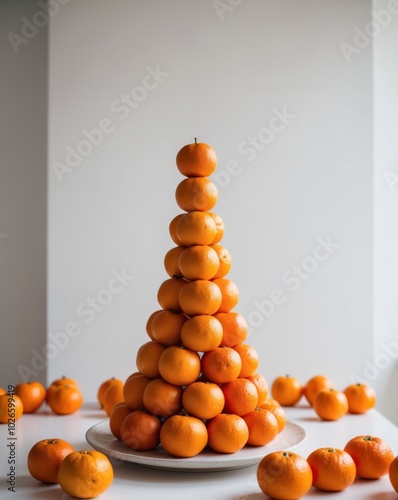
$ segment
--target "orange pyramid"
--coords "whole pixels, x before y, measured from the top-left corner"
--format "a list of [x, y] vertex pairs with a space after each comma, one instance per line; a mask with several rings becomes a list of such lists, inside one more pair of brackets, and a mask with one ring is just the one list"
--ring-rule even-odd
[[234, 453], [247, 444], [261, 446], [272, 440], [278, 431], [276, 418], [267, 410], [259, 408], [267, 399], [268, 387], [265, 378], [257, 372], [258, 355], [254, 348], [245, 342], [249, 328], [244, 317], [234, 310], [239, 301], [239, 291], [235, 283], [226, 277], [231, 267], [231, 257], [227, 249], [220, 244], [224, 234], [224, 225], [221, 217], [212, 211], [218, 199], [217, 187], [209, 178], [216, 168], [217, 158], [212, 146], [194, 141], [178, 151], [176, 159], [177, 168], [184, 177], [175, 190], [176, 203], [182, 211], [170, 222], [169, 233], [175, 245], [164, 256], [164, 267], [169, 277], [159, 286], [157, 297], [160, 308], [150, 315], [146, 325], [149, 340], [139, 348], [136, 358], [136, 370], [125, 382], [123, 390], [125, 403], [131, 413], [122, 423], [121, 438], [128, 446], [137, 450], [152, 449], [160, 444], [170, 455], [182, 457], [196, 456], [207, 446], [220, 453]]

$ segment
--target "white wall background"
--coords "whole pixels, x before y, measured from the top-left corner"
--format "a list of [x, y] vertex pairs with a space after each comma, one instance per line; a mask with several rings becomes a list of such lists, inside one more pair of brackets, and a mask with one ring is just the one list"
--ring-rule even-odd
[[[172, 244], [167, 225], [179, 211], [173, 194], [181, 177], [175, 166], [175, 154], [195, 137], [214, 146], [220, 162], [213, 178], [219, 187], [219, 201], [214, 210], [225, 220], [226, 232], [222, 243], [229, 249], [234, 262], [229, 276], [239, 286], [241, 297], [237, 308], [251, 324], [250, 342], [261, 355], [260, 370], [269, 381], [281, 373], [294, 374], [304, 382], [315, 373], [326, 373], [342, 388], [357, 377], [372, 382], [380, 395], [379, 407], [392, 419], [398, 420], [396, 404], [383, 395], [397, 390], [392, 362], [372, 378], [368, 366], [374, 362], [383, 342], [392, 342], [396, 325], [392, 300], [389, 305], [390, 316], [386, 317], [380, 306], [389, 287], [396, 293], [390, 277], [378, 274], [384, 246], [374, 246], [378, 210], [393, 210], [397, 202], [373, 168], [378, 161], [381, 174], [386, 168], [385, 159], [377, 153], [389, 144], [389, 167], [397, 172], [393, 136], [383, 136], [384, 120], [372, 106], [383, 100], [386, 59], [373, 65], [373, 58], [386, 51], [397, 38], [396, 13], [378, 35], [358, 49], [354, 38], [371, 20], [372, 3], [364, 0], [318, 1], [224, 1], [230, 10], [220, 13], [212, 1], [71, 1], [61, 6], [51, 21], [49, 37], [49, 105], [48, 328], [47, 347], [51, 356], [47, 372], [47, 381], [64, 374], [78, 379], [87, 399], [94, 399], [99, 384], [111, 375], [125, 378], [135, 370], [135, 355], [141, 344], [149, 340], [144, 330], [148, 316], [159, 307], [156, 298], [158, 287], [167, 277], [163, 267], [163, 257]], [[263, 136], [279, 111], [289, 115], [283, 127], [253, 155], [247, 152], [247, 143]], [[320, 239], [336, 243], [328, 258], [320, 262], [311, 259]], [[256, 305], [269, 299], [275, 289], [280, 290], [284, 300], [265, 316]], [[128, 275], [119, 293], [111, 295], [103, 291], [116, 273]], [[109, 132], [96, 136], [97, 146], [87, 145], [87, 133], [101, 126]], [[309, 271], [294, 282], [288, 280], [298, 265]], [[348, 58], [340, 46], [343, 41], [356, 49]], [[130, 95], [132, 108], [121, 108], [121, 100]], [[379, 2], [372, 7], [385, 10], [389, 2]], [[146, 82], [152, 87], [143, 92], [136, 88]], [[148, 76], [158, 68], [158, 81]], [[91, 297], [105, 304], [94, 306]], [[380, 193], [374, 188], [379, 178]], [[379, 226], [382, 233], [391, 228]]]
[[[38, 9], [37, 4], [28, 0], [19, 1], [1, 0], [0, 5], [0, 59], [1, 63], [0, 92], [0, 305], [0, 330], [2, 346], [0, 357], [0, 386], [4, 388], [21, 380], [21, 372], [18, 367], [26, 367], [30, 375], [34, 371], [34, 379], [46, 383], [46, 360], [36, 353], [46, 342], [46, 307], [47, 187], [47, 27], [29, 31], [32, 37], [21, 43], [22, 16], [31, 19]], [[15, 42], [15, 50], [8, 37], [10, 33], [18, 36], [10, 38]], [[32, 361], [38, 370], [33, 369]]]

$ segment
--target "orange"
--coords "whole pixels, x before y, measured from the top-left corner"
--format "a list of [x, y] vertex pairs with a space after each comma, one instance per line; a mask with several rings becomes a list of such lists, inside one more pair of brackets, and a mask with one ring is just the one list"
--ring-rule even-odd
[[[101, 408], [103, 408], [103, 397], [106, 390], [112, 382], [116, 380], [116, 377], [111, 377], [100, 384], [100, 385], [97, 392], [97, 399], [99, 403]], [[120, 382], [122, 382], [121, 379]]]
[[355, 463], [357, 476], [363, 479], [377, 479], [385, 475], [389, 472], [389, 467], [394, 459], [394, 455], [390, 447], [386, 441], [381, 438], [367, 435], [360, 435], [349, 440], [344, 449], [353, 459]]
[[0, 424], [8, 423], [9, 419], [12, 421], [19, 419], [23, 413], [23, 404], [22, 400], [19, 396], [14, 393], [7, 393], [0, 395]]
[[220, 288], [222, 296], [221, 304], [217, 312], [228, 312], [232, 310], [237, 304], [239, 300], [239, 291], [237, 285], [232, 281], [228, 279], [224, 278], [217, 278], [212, 281]]
[[398, 492], [398, 456], [394, 458], [394, 459], [391, 463], [389, 469], [389, 477], [391, 484], [396, 492]]
[[244, 317], [240, 313], [236, 312], [222, 312], [220, 313], [214, 314], [214, 317], [219, 320], [223, 328], [223, 338], [221, 344], [230, 347], [234, 347], [244, 342], [248, 334], [248, 325]]
[[73, 385], [77, 387], [78, 387], [78, 384], [75, 379], [69, 377], [63, 376], [59, 378], [54, 380], [50, 385], [52, 386], [65, 385]]
[[257, 351], [251, 345], [247, 344], [238, 344], [234, 348], [240, 356], [242, 361], [242, 367], [240, 372], [239, 377], [244, 378], [250, 377], [255, 374], [259, 364], [259, 359]]
[[131, 449], [139, 451], [146, 451], [155, 449], [160, 444], [160, 433], [161, 425], [160, 419], [153, 415], [140, 410], [136, 410], [131, 413], [124, 419], [120, 430], [121, 440]]
[[271, 386], [271, 391], [272, 397], [276, 400], [283, 406], [294, 406], [301, 398], [303, 389], [301, 384], [299, 380], [295, 377], [289, 375], [284, 376], [279, 376], [275, 378]]
[[356, 466], [351, 456], [346, 451], [333, 448], [326, 447], [316, 449], [306, 458], [311, 468], [313, 476], [313, 486], [320, 490], [337, 492], [345, 489], [354, 482], [356, 475]]
[[117, 403], [113, 408], [110, 416], [109, 423], [109, 427], [112, 434], [119, 440], [121, 440], [121, 426], [125, 418], [133, 411], [128, 407], [126, 403]]
[[55, 438], [57, 439], [44, 439], [35, 443], [28, 452], [27, 461], [27, 465], [29, 472], [36, 480], [48, 483], [58, 483], [58, 471], [62, 461], [69, 454], [75, 451], [74, 447], [66, 441], [61, 439]]
[[199, 279], [208, 280], [214, 277], [219, 267], [219, 258], [217, 253], [211, 246], [205, 245], [194, 245], [184, 249], [179, 258], [178, 265], [182, 276], [189, 280], [195, 280]]
[[185, 214], [186, 213], [181, 213], [174, 217], [171, 221], [169, 225], [169, 233], [174, 243], [179, 246], [184, 246], [184, 244], [179, 238], [177, 235], [177, 225], [179, 221]]
[[356, 383], [350, 385], [343, 391], [347, 398], [348, 404], [348, 412], [356, 414], [362, 414], [366, 412], [375, 406], [376, 399], [376, 395], [374, 389], [366, 384]]
[[15, 386], [15, 393], [21, 398], [23, 405], [24, 413], [34, 413], [42, 404], [45, 400], [46, 394], [46, 390], [42, 384], [36, 380], [32, 382], [20, 383]]
[[149, 378], [155, 378], [159, 377], [159, 370], [158, 368], [159, 358], [166, 348], [167, 347], [154, 340], [143, 344], [141, 346], [137, 352], [136, 359], [136, 365], [138, 370], [144, 375]]
[[174, 385], [167, 382], [161, 378], [157, 378], [150, 382], [145, 389], [143, 396], [143, 402], [146, 410], [156, 416], [165, 418], [179, 413], [182, 409], [182, 397], [183, 389], [179, 386]]
[[193, 211], [184, 214], [178, 221], [176, 227], [176, 233], [178, 240], [182, 242], [182, 245], [211, 245], [217, 234], [217, 227], [214, 218], [207, 212]]
[[170, 346], [161, 354], [159, 361], [159, 372], [163, 379], [172, 384], [182, 386], [189, 385], [197, 380], [201, 371], [201, 363], [200, 358], [197, 352], [181, 346]]
[[179, 294], [182, 288], [188, 283], [186, 280], [177, 278], [169, 278], [163, 282], [160, 286], [158, 290], [157, 298], [158, 302], [163, 309], [172, 310], [177, 312], [181, 310], [179, 300]]
[[99, 495], [103, 492], [112, 484], [114, 475], [112, 465], [107, 457], [101, 452], [94, 450], [83, 450], [71, 453], [65, 457], [61, 464], [58, 474], [58, 481], [63, 491], [69, 495], [78, 498], [93, 498]]
[[197, 280], [188, 283], [179, 291], [179, 304], [182, 311], [190, 316], [206, 314], [213, 315], [218, 309], [222, 300], [220, 288], [210, 280]]
[[309, 379], [305, 385], [303, 389], [303, 393], [309, 404], [312, 406], [313, 401], [318, 392], [323, 389], [329, 389], [334, 388], [334, 384], [331, 379], [324, 375], [317, 375]]
[[231, 269], [232, 263], [232, 259], [230, 254], [228, 250], [224, 246], [217, 244], [211, 244], [211, 247], [217, 252], [219, 259], [220, 264], [217, 272], [213, 279], [221, 278], [225, 277]]
[[322, 389], [316, 396], [313, 402], [313, 407], [315, 411], [322, 420], [326, 420], [331, 421], [337, 420], [346, 414], [348, 410], [348, 405], [347, 398], [343, 392], [333, 389]]
[[120, 379], [116, 379], [110, 383], [105, 392], [103, 398], [103, 408], [109, 418], [113, 409], [116, 404], [124, 402], [123, 389], [124, 384]]
[[202, 419], [210, 419], [221, 413], [223, 409], [225, 400], [223, 392], [218, 385], [210, 382], [197, 381], [186, 387], [182, 396], [182, 403], [185, 411], [192, 416]]
[[2, 395], [6, 394], [6, 391], [2, 388], [0, 386], [0, 395]]
[[249, 433], [247, 444], [253, 446], [262, 446], [267, 444], [274, 440], [278, 433], [278, 422], [274, 414], [268, 410], [257, 406], [255, 409], [242, 416], [248, 427]]
[[128, 408], [132, 411], [136, 410], [140, 410], [144, 409], [143, 398], [143, 394], [147, 385], [152, 379], [145, 376], [141, 374], [133, 374], [128, 377], [123, 385], [122, 392], [123, 390], [123, 399]]
[[61, 385], [57, 386], [53, 386], [54, 388], [49, 394], [48, 400], [48, 404], [53, 412], [60, 415], [66, 415], [71, 414], [75, 412], [80, 409], [83, 403], [83, 397], [80, 389], [73, 385]]
[[55, 388], [61, 385], [75, 386], [75, 387], [79, 388], [78, 384], [77, 383], [74, 379], [64, 376], [60, 378], [56, 379], [47, 387], [45, 400], [47, 404], [51, 393], [54, 389]]
[[268, 410], [272, 412], [273, 413], [277, 420], [278, 426], [278, 433], [282, 432], [286, 425], [287, 417], [286, 419], [286, 414], [284, 410], [280, 404], [277, 401], [270, 398], [267, 398], [264, 403], [261, 404], [260, 407]]
[[221, 385], [221, 389], [224, 394], [225, 402], [223, 412], [228, 413], [232, 413], [241, 416], [250, 412], [257, 407], [258, 397], [256, 386], [249, 380], [242, 378], [238, 378], [230, 382]]
[[204, 353], [201, 359], [201, 366], [203, 375], [210, 381], [219, 384], [230, 382], [236, 379], [240, 372], [242, 363], [239, 354], [232, 348], [221, 346], [213, 350]]
[[234, 414], [221, 413], [207, 422], [208, 440], [209, 447], [214, 451], [221, 453], [234, 453], [242, 449], [247, 442], [249, 435], [249, 430], [246, 423], [242, 417]]
[[189, 318], [183, 325], [181, 332], [181, 339], [184, 346], [198, 352], [207, 352], [215, 349], [220, 345], [223, 335], [223, 330], [221, 324], [217, 319], [210, 315], [199, 315]]
[[146, 331], [149, 337], [153, 340], [152, 329], [152, 324], [153, 320], [158, 313], [162, 311], [162, 309], [158, 309], [160, 310], [155, 310], [155, 311], [151, 313], [147, 321], [146, 326]]
[[312, 484], [312, 471], [306, 459], [297, 453], [290, 451], [276, 451], [268, 454], [262, 459], [257, 468], [257, 480], [260, 487], [264, 494], [276, 500], [295, 500], [306, 495], [310, 489]]
[[214, 220], [214, 221], [216, 225], [216, 234], [211, 243], [212, 245], [216, 244], [221, 241], [222, 237], [223, 238], [225, 227], [224, 228], [224, 223], [221, 217], [217, 214], [213, 212], [208, 212]]
[[193, 416], [179, 415], [173, 415], [163, 423], [160, 433], [160, 441], [164, 450], [171, 455], [186, 458], [196, 456], [204, 449], [207, 443], [208, 437], [207, 429], [203, 421]]
[[216, 186], [212, 181], [205, 177], [190, 177], [181, 181], [176, 188], [175, 196], [178, 206], [183, 210], [187, 212], [194, 211], [200, 211], [205, 212], [211, 210], [216, 205], [218, 197], [218, 192]]
[[152, 322], [152, 333], [153, 339], [162, 344], [168, 346], [181, 344], [181, 330], [184, 324], [188, 319], [186, 315], [168, 310], [163, 310], [156, 315]]
[[176, 164], [178, 169], [183, 175], [188, 177], [203, 176], [208, 176], [212, 174], [216, 168], [217, 162], [216, 154], [213, 148], [209, 145], [205, 143], [198, 143], [195, 137], [195, 143], [188, 144], [181, 148], [177, 154], [176, 159]]
[[246, 378], [252, 382], [253, 382], [256, 387], [258, 395], [258, 405], [260, 406], [265, 402], [268, 395], [268, 384], [264, 376], [258, 373], [255, 373], [245, 378]]
[[179, 262], [179, 258], [181, 254], [186, 248], [181, 246], [176, 246], [167, 251], [164, 258], [164, 266], [167, 273], [171, 278], [181, 278], [182, 274], [180, 270], [178, 262]]

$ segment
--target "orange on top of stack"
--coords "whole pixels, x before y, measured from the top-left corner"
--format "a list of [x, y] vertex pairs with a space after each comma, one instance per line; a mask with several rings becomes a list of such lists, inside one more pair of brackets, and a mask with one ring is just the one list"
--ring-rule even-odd
[[177, 186], [175, 196], [177, 204], [182, 211], [170, 221], [169, 232], [175, 246], [165, 254], [164, 265], [168, 277], [158, 288], [157, 298], [161, 308], [150, 315], [146, 327], [150, 340], [141, 346], [137, 353], [136, 364], [138, 371], [129, 376], [129, 383], [125, 385], [125, 402], [131, 412], [146, 412], [159, 419], [161, 425], [145, 429], [145, 417], [136, 418], [134, 426], [128, 424], [135, 419], [125, 419], [121, 427], [121, 439], [129, 446], [137, 450], [146, 449], [149, 433], [153, 439], [153, 447], [160, 445], [171, 455], [182, 457], [195, 456], [207, 446], [220, 453], [234, 453], [247, 444], [263, 445], [273, 440], [280, 430], [277, 419], [270, 410], [260, 407], [266, 400], [268, 388], [265, 378], [257, 372], [258, 356], [253, 347], [244, 343], [248, 333], [248, 324], [241, 314], [233, 310], [238, 303], [239, 291], [235, 283], [226, 277], [231, 267], [231, 257], [227, 249], [220, 244], [224, 234], [224, 225], [221, 217], [212, 211], [218, 199], [217, 187], [209, 178], [216, 168], [217, 158], [212, 146], [194, 141], [178, 151], [176, 159], [178, 169], [185, 178]]

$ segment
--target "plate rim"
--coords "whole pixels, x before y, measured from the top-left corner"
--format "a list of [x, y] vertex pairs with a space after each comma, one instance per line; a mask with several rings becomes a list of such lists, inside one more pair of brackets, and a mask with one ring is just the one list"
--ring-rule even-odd
[[[85, 438], [89, 445], [108, 456], [112, 458], [126, 462], [130, 462], [154, 469], [158, 469], [172, 471], [202, 472], [211, 471], [215, 472], [243, 468], [258, 464], [268, 451], [276, 451], [271, 449], [273, 442], [260, 447], [247, 447], [233, 454], [220, 454], [210, 450], [196, 456], [188, 458], [182, 458], [162, 455], [165, 452], [160, 452], [158, 457], [153, 455], [158, 453], [155, 449], [150, 452], [135, 452], [131, 450], [123, 443], [115, 438], [111, 432], [109, 426], [109, 418], [96, 423], [86, 431]], [[281, 444], [280, 449], [286, 450], [290, 450], [302, 444], [307, 438], [307, 432], [300, 424], [288, 420], [283, 431], [274, 439], [281, 438], [287, 430], [291, 431], [295, 430], [300, 433], [299, 439], [291, 444], [287, 443]], [[126, 448], [122, 450], [113, 449], [100, 438], [104, 435], [107, 440], [111, 439], [116, 446]]]

